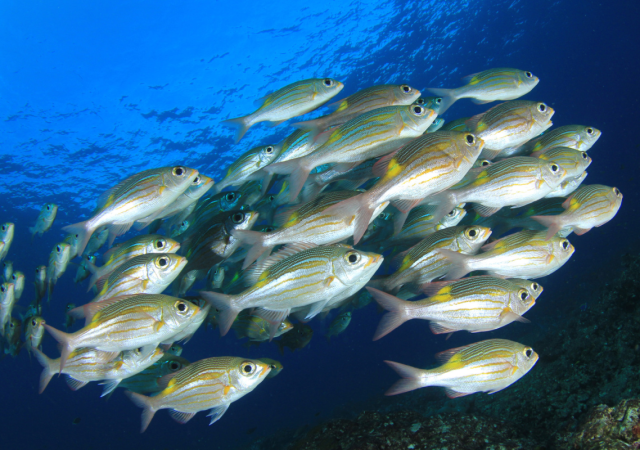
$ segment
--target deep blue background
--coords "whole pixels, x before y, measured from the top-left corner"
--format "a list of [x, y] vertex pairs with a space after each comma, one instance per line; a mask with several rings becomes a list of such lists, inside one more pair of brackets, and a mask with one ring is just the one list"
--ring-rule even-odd
[[[288, 83], [313, 76], [331, 76], [346, 83], [341, 97], [376, 83], [405, 82], [417, 87], [456, 87], [461, 76], [492, 67], [516, 67], [534, 72], [542, 81], [527, 98], [548, 102], [557, 111], [553, 119], [555, 126], [576, 123], [598, 127], [604, 134], [593, 149], [587, 182], [617, 185], [625, 196], [619, 215], [610, 223], [583, 236], [571, 236], [577, 252], [563, 269], [542, 282], [546, 292], [528, 317], [551, 333], [560, 323], [545, 323], [545, 317], [561, 307], [575, 312], [584, 299], [571, 293], [570, 285], [603, 269], [637, 241], [640, 136], [638, 132], [638, 18], [640, 7], [636, 2], [539, 1], [353, 2], [164, 2], [3, 1], [0, 9], [0, 220], [17, 223], [16, 238], [8, 258], [29, 277], [22, 308], [33, 298], [32, 274], [37, 265], [47, 263], [49, 251], [63, 236], [59, 228], [89, 213], [98, 194], [121, 178], [142, 169], [181, 162], [219, 180], [223, 169], [239, 154], [259, 142], [277, 142], [293, 130], [285, 125], [274, 129], [259, 124], [236, 146], [229, 130], [219, 126], [221, 120], [252, 111], [253, 100]], [[248, 351], [230, 335], [222, 339], [215, 332], [200, 330], [183, 355], [191, 360], [218, 355], [268, 356], [283, 361], [284, 371], [235, 404], [217, 425], [208, 428], [204, 412], [184, 427], [173, 422], [164, 411], [158, 413], [145, 435], [138, 435], [140, 411], [119, 392], [107, 402], [98, 398], [98, 386], [91, 385], [75, 393], [55, 378], [42, 396], [36, 394], [40, 367], [25, 354], [0, 361], [4, 411], [0, 425], [3, 447], [88, 449], [115, 448], [231, 448], [243, 440], [332, 417], [332, 411], [381, 395], [397, 376], [381, 362], [390, 359], [414, 365], [429, 364], [435, 352], [478, 340], [476, 336], [459, 333], [446, 342], [430, 333], [425, 323], [408, 323], [379, 342], [370, 342], [379, 318], [374, 307], [356, 311], [348, 331], [328, 344], [323, 337], [326, 324], [314, 320], [315, 337], [305, 351], [281, 356], [271, 344]], [[91, 297], [73, 283], [74, 267], [56, 285], [52, 306], [44, 314], [48, 323], [61, 327], [65, 302], [83, 303]], [[32, 225], [42, 202], [56, 201], [61, 207], [53, 230], [30, 246], [27, 227]], [[445, 114], [447, 120], [482, 112], [485, 108], [461, 100]], [[482, 336], [519, 338], [526, 343], [526, 325], [514, 324], [503, 330]], [[44, 344], [47, 355], [57, 354], [50, 338]]]

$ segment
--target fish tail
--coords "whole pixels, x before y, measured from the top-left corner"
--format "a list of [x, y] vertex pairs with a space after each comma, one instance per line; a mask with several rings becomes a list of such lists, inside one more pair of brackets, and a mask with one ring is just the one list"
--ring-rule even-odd
[[152, 398], [133, 392], [129, 391], [125, 391], [125, 395], [137, 406], [143, 409], [141, 420], [141, 434], [145, 431], [149, 425], [156, 411], [153, 405]]
[[87, 291], [88, 293], [91, 289], [96, 283], [103, 275], [101, 270], [99, 270], [103, 267], [98, 267], [93, 263], [92, 262], [87, 260], [86, 262], [86, 266], [88, 270], [92, 273]]
[[235, 305], [234, 296], [208, 291], [200, 291], [202, 298], [211, 304], [216, 309], [220, 310], [220, 314], [218, 320], [218, 325], [220, 329], [221, 337], [227, 334], [237, 316], [243, 309]]
[[456, 94], [456, 89], [431, 88], [428, 88], [427, 90], [437, 96], [442, 98], [442, 100], [439, 111], [439, 115], [442, 115], [458, 98]]
[[444, 279], [447, 280], [452, 280], [459, 279], [474, 270], [471, 266], [471, 256], [445, 249], [439, 249], [435, 251], [447, 259], [450, 264], [452, 265]]
[[450, 212], [454, 209], [458, 202], [456, 200], [454, 194], [445, 191], [434, 195], [429, 198], [429, 204], [433, 204], [437, 205], [436, 209], [433, 213], [434, 223], [437, 223], [443, 218]]
[[49, 383], [53, 375], [58, 371], [55, 366], [54, 361], [47, 357], [43, 352], [36, 348], [31, 349], [35, 354], [37, 360], [43, 368], [40, 378], [39, 391], [41, 395]]
[[393, 217], [394, 232], [393, 233], [394, 236], [398, 235], [401, 231], [405, 223], [410, 211], [402, 212], [398, 211]]
[[562, 227], [558, 216], [531, 216], [531, 220], [532, 219], [544, 226], [548, 228], [547, 234], [545, 239], [548, 241], [560, 231]]
[[242, 270], [244, 270], [266, 252], [271, 250], [274, 246], [265, 245], [265, 233], [248, 230], [232, 230], [231, 235], [244, 244], [251, 245], [243, 264]]
[[235, 129], [235, 143], [238, 143], [246, 133], [252, 125], [251, 120], [251, 115], [226, 120], [221, 122], [221, 124]]
[[59, 344], [61, 344], [60, 349], [61, 353], [59, 373], [61, 374], [67, 360], [72, 351], [75, 349], [72, 339], [73, 335], [56, 329], [45, 323], [44, 327]]
[[85, 221], [63, 227], [62, 230], [67, 233], [72, 234], [78, 234], [78, 245], [77, 254], [82, 255], [87, 244], [94, 230], [87, 221]]
[[397, 382], [384, 394], [389, 396], [403, 393], [424, 387], [429, 386], [430, 384], [425, 376], [429, 374], [430, 371], [416, 368], [406, 365], [390, 361], [383, 361], [387, 364], [403, 378]]
[[289, 175], [289, 203], [294, 203], [309, 176], [310, 172], [315, 167], [310, 167], [309, 163], [305, 157], [303, 157], [294, 159], [273, 164], [266, 166], [264, 170], [270, 173], [274, 173], [282, 175]]
[[388, 311], [382, 318], [374, 335], [373, 340], [375, 341], [385, 336], [405, 322], [413, 318], [408, 312], [409, 308], [406, 306], [411, 306], [409, 302], [405, 301], [394, 296], [376, 289], [369, 287], [365, 288], [378, 303], [381, 307]]
[[374, 288], [378, 290], [388, 290], [386, 287], [386, 283], [388, 279], [388, 276], [384, 276], [373, 279], [371, 279], [366, 283], [366, 287], [369, 287]]

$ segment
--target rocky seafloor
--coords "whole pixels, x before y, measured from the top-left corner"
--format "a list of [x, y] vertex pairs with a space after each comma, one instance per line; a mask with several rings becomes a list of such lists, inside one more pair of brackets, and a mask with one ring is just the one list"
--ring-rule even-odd
[[556, 300], [571, 297], [571, 301], [559, 302], [554, 317], [548, 321], [552, 326], [531, 329], [525, 337], [541, 356], [537, 366], [524, 379], [497, 395], [480, 394], [449, 400], [438, 389], [423, 389], [408, 395], [377, 399], [366, 405], [366, 410], [356, 415], [353, 410], [342, 418], [260, 439], [245, 447], [258, 450], [300, 450], [465, 449], [586, 449], [627, 449], [640, 448], [640, 302], [640, 255], [625, 254], [616, 264], [609, 264], [607, 269], [567, 280], [562, 292], [557, 292]]

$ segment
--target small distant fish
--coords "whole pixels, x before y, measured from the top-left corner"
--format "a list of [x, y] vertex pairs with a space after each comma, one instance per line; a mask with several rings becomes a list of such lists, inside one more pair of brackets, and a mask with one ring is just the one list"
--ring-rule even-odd
[[48, 301], [50, 301], [53, 288], [57, 281], [65, 272], [71, 259], [71, 246], [66, 243], [60, 243], [55, 245], [50, 255], [46, 274], [47, 284]]
[[[437, 114], [441, 115], [441, 109], [443, 98], [441, 97], [432, 97], [422, 96], [415, 100], [414, 104], [420, 105], [426, 108], [434, 110]], [[436, 123], [434, 120], [434, 124]]]
[[314, 78], [296, 82], [286, 86], [259, 100], [260, 106], [256, 111], [246, 116], [230, 119], [221, 123], [236, 128], [236, 144], [241, 139], [251, 126], [260, 122], [268, 121], [275, 125], [314, 110], [324, 104], [336, 95], [343, 89], [344, 85], [340, 82], [330, 78]]
[[5, 282], [12, 282], [13, 268], [13, 262], [11, 261], [5, 260], [3, 263], [3, 277]]
[[10, 322], [12, 313], [15, 303], [15, 287], [13, 283], [9, 283], [5, 282], [0, 285], [0, 335], [5, 336], [7, 325]]
[[221, 289], [225, 278], [226, 270], [224, 266], [218, 266], [213, 269], [209, 272], [213, 272], [211, 275], [209, 284], [212, 289]]
[[548, 228], [546, 239], [550, 239], [562, 229], [570, 226], [576, 234], [581, 235], [587, 232], [592, 228], [601, 226], [613, 219], [621, 206], [623, 196], [619, 189], [602, 185], [588, 185], [580, 188], [561, 205], [566, 210], [558, 215], [550, 216], [532, 216], [531, 218]]
[[[402, 85], [382, 85], [372, 86], [361, 90], [352, 95], [329, 106], [336, 109], [330, 114], [310, 121], [294, 123], [293, 126], [302, 130], [318, 133], [326, 129], [340, 125], [366, 112], [383, 107], [401, 105], [409, 105], [415, 102], [420, 95], [420, 91], [408, 85], [404, 84]], [[430, 108], [427, 104], [423, 106]]]
[[92, 234], [86, 247], [83, 253], [85, 255], [91, 255], [98, 251], [107, 241], [109, 235], [109, 231], [108, 227], [104, 226], [97, 230]]
[[[247, 311], [244, 311], [238, 315], [232, 326], [238, 339], [246, 337], [251, 341], [266, 341], [270, 339], [269, 322], [263, 318], [256, 315], [251, 314]], [[293, 326], [289, 320], [285, 319], [277, 328], [276, 334], [272, 337], [276, 338], [291, 330]]]
[[84, 255], [75, 275], [74, 280], [76, 284], [81, 282], [88, 278], [92, 273], [87, 264], [95, 265], [96, 257], [95, 255]]
[[391, 241], [394, 243], [414, 244], [434, 233], [440, 230], [458, 225], [467, 214], [463, 204], [460, 204], [438, 221], [435, 221], [435, 214], [437, 207], [432, 205], [425, 205], [417, 207], [411, 210], [400, 232], [393, 236]]
[[12, 274], [10, 281], [15, 285], [15, 294], [16, 302], [20, 299], [23, 293], [25, 285], [25, 275], [21, 271], [17, 271]]
[[66, 330], [68, 330], [74, 325], [76, 318], [68, 314], [68, 312], [76, 308], [76, 306], [74, 303], [67, 303], [65, 306], [65, 321], [64, 326]]
[[438, 117], [433, 123], [426, 131], [425, 133], [433, 133], [441, 129], [444, 125], [445, 121], [442, 117]]
[[284, 348], [288, 348], [293, 352], [298, 349], [301, 349], [308, 345], [313, 336], [313, 329], [307, 325], [302, 323], [296, 323], [291, 331], [283, 336], [275, 342], [278, 347], [281, 354], [284, 354]]
[[234, 357], [219, 357], [204, 359], [191, 364], [173, 375], [167, 383], [166, 388], [152, 397], [148, 397], [129, 391], [125, 394], [138, 406], [143, 408], [141, 428], [141, 433], [146, 430], [155, 413], [162, 409], [171, 409], [170, 414], [173, 419], [182, 424], [186, 423], [194, 417], [197, 412], [209, 409], [210, 425], [219, 420], [224, 414], [232, 403], [255, 389], [266, 377], [271, 369], [269, 365], [257, 360]]
[[142, 394], [149, 394], [159, 392], [163, 390], [166, 383], [163, 383], [163, 378], [175, 373], [191, 364], [189, 361], [181, 357], [165, 352], [161, 359], [156, 362], [139, 373], [123, 380], [118, 387]]
[[479, 392], [486, 392], [492, 394], [506, 388], [528, 373], [538, 360], [538, 356], [531, 347], [525, 346], [516, 342], [500, 339], [490, 339], [484, 341], [452, 349], [440, 353], [435, 356], [443, 365], [434, 369], [426, 370], [416, 368], [390, 361], [384, 361], [404, 379], [397, 382], [387, 391], [386, 395], [394, 395], [429, 386], [438, 386], [445, 387], [447, 396], [451, 399]]
[[338, 315], [330, 324], [328, 332], [326, 336], [327, 341], [329, 342], [332, 336], [336, 336], [344, 332], [350, 323], [352, 316], [351, 312], [343, 312]]
[[444, 113], [456, 100], [463, 98], [471, 98], [474, 103], [483, 104], [499, 100], [511, 100], [519, 98], [531, 91], [539, 83], [539, 78], [528, 71], [510, 68], [495, 68], [473, 74], [463, 78], [465, 85], [455, 89], [427, 89], [432, 93], [443, 98], [440, 114]]
[[41, 343], [44, 336], [45, 330], [44, 326], [46, 323], [42, 317], [35, 316], [28, 319], [25, 334], [25, 341], [27, 349], [31, 354], [34, 349], [40, 348]]
[[276, 376], [282, 371], [283, 367], [282, 363], [279, 362], [270, 358], [259, 358], [258, 360], [270, 366], [271, 370], [267, 376], [267, 379], [272, 378]]
[[271, 163], [278, 157], [279, 149], [273, 145], [265, 145], [252, 148], [243, 154], [228, 168], [224, 179], [214, 186], [214, 191], [218, 193], [228, 186], [241, 186], [248, 181], [257, 180], [263, 180], [264, 174], [260, 170]]
[[135, 221], [144, 218], [150, 218], [153, 214], [161, 212], [163, 208], [169, 205], [179, 197], [193, 182], [198, 175], [197, 170], [180, 166], [174, 166], [147, 170], [128, 177], [112, 188], [107, 191], [99, 198], [97, 206], [92, 217], [86, 221], [64, 227], [66, 233], [79, 235], [78, 254], [82, 254], [93, 232], [105, 225], [109, 227], [109, 246], [116, 237], [128, 231]]
[[181, 345], [174, 343], [164, 352], [175, 356], [181, 356], [182, 352], [183, 352], [183, 348]]
[[29, 230], [32, 234], [32, 239], [37, 235], [42, 236], [44, 232], [48, 231], [51, 227], [56, 217], [58, 206], [53, 203], [46, 203], [41, 209], [38, 218], [36, 219], [36, 223], [34, 227], [30, 227]]
[[35, 269], [35, 278], [34, 283], [36, 294], [35, 300], [38, 305], [44, 297], [46, 293], [47, 289], [47, 266], [42, 265]]
[[4, 350], [4, 353], [10, 355], [15, 358], [17, 357], [24, 344], [23, 343], [20, 338], [22, 334], [22, 322], [19, 318], [11, 317], [4, 331], [5, 331], [3, 335], [6, 342]]
[[0, 262], [4, 259], [8, 253], [10, 248], [13, 241], [15, 227], [13, 223], [8, 222], [0, 225]]

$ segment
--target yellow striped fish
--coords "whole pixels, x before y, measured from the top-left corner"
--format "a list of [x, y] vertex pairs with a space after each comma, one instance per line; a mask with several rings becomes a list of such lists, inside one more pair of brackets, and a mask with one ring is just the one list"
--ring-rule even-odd
[[117, 185], [102, 194], [92, 217], [86, 221], [64, 227], [64, 231], [71, 234], [79, 234], [78, 254], [82, 254], [90, 237], [94, 231], [106, 224], [109, 228], [109, 245], [113, 244], [113, 239], [129, 230], [135, 221], [144, 218], [153, 218], [154, 214], [158, 214], [175, 200], [192, 185], [198, 174], [197, 170], [179, 166], [147, 170], [131, 176], [122, 181]]
[[[355, 214], [354, 245], [359, 242], [371, 221], [374, 211], [385, 202], [392, 202], [395, 207], [402, 212], [406, 212], [426, 197], [449, 188], [461, 180], [477, 159], [483, 147], [483, 141], [470, 133], [443, 131], [421, 136], [407, 144], [398, 151], [380, 159], [373, 168], [374, 176], [380, 176], [379, 181], [371, 188], [364, 193], [333, 206], [331, 211], [337, 214], [350, 217]], [[453, 205], [447, 212], [452, 211]]]
[[567, 239], [556, 236], [550, 240], [546, 240], [546, 232], [542, 231], [523, 230], [488, 244], [482, 248], [484, 252], [473, 256], [465, 255], [447, 250], [437, 250], [440, 255], [447, 258], [454, 267], [447, 275], [448, 280], [460, 278], [472, 271], [483, 270], [491, 275], [500, 277], [532, 279], [543, 277], [549, 275], [557, 270], [568, 261], [574, 252], [574, 247]]
[[257, 180], [262, 180], [264, 175], [260, 170], [273, 162], [278, 157], [280, 149], [278, 146], [270, 145], [265, 145], [252, 148], [239, 157], [227, 170], [225, 178], [214, 186], [214, 191], [218, 193], [228, 186], [240, 186], [248, 181]]
[[123, 379], [136, 375], [162, 358], [163, 352], [159, 347], [145, 352], [136, 349], [125, 353], [120, 358], [116, 352], [103, 352], [92, 349], [84, 348], [76, 350], [70, 355], [68, 362], [61, 370], [61, 358], [52, 360], [35, 347], [34, 351], [37, 359], [43, 368], [40, 380], [40, 389], [39, 394], [43, 392], [54, 374], [61, 373], [67, 375], [67, 383], [72, 390], [77, 390], [92, 381], [105, 380], [104, 387], [101, 397], [107, 395], [114, 390]]
[[103, 283], [97, 285], [99, 290], [98, 294], [91, 302], [97, 302], [114, 297], [138, 294], [160, 294], [175, 280], [187, 263], [186, 258], [175, 254], [148, 254], [138, 256], [129, 260], [114, 270]]
[[467, 121], [467, 125], [474, 134], [486, 143], [481, 157], [491, 160], [499, 154], [501, 150], [518, 146], [537, 136], [552, 126], [551, 118], [555, 111], [544, 103], [540, 102], [518, 100], [502, 103], [481, 114], [474, 116]]
[[242, 138], [249, 128], [257, 123], [268, 121], [275, 125], [290, 119], [307, 113], [323, 105], [341, 91], [344, 86], [341, 82], [330, 78], [313, 78], [292, 83], [258, 100], [260, 107], [249, 115], [223, 121], [222, 124], [236, 128], [236, 144]]
[[511, 68], [495, 68], [473, 74], [463, 78], [465, 85], [455, 89], [431, 88], [427, 90], [443, 98], [441, 105], [440, 114], [444, 113], [456, 100], [463, 98], [471, 98], [474, 103], [483, 104], [499, 100], [511, 100], [516, 99], [530, 92], [538, 83], [539, 79], [530, 72]]
[[443, 229], [429, 236], [408, 250], [397, 255], [392, 262], [399, 266], [397, 270], [387, 277], [373, 280], [367, 285], [386, 291], [396, 292], [402, 287], [415, 292], [419, 291], [422, 285], [445, 275], [451, 270], [452, 266], [446, 258], [438, 253], [438, 249], [446, 249], [454, 252], [459, 252], [467, 254], [475, 254], [491, 235], [491, 230], [485, 227], [475, 226], [459, 226]]
[[171, 409], [170, 414], [173, 419], [182, 424], [186, 423], [199, 411], [210, 410], [211, 425], [222, 417], [231, 403], [239, 399], [253, 390], [264, 380], [271, 370], [270, 365], [257, 360], [235, 357], [216, 357], [201, 360], [191, 364], [173, 375], [164, 389], [153, 397], [147, 397], [127, 390], [127, 395], [135, 404], [143, 409], [142, 417], [141, 432], [146, 430], [156, 411], [163, 409]]
[[155, 347], [162, 342], [166, 342], [190, 324], [199, 310], [197, 306], [188, 301], [164, 295], [154, 294], [141, 294], [108, 299], [101, 302], [91, 303], [67, 312], [77, 318], [84, 317], [87, 325], [74, 333], [65, 333], [46, 324], [45, 328], [61, 345], [61, 370], [72, 351], [81, 347], [88, 347], [108, 352], [130, 350], [147, 346]]
[[592, 161], [592, 159], [583, 151], [577, 150], [567, 147], [558, 147], [539, 152], [532, 153], [531, 156], [537, 158], [547, 161], [556, 163], [566, 171], [565, 179], [570, 179], [580, 177], [583, 172], [588, 168]]
[[117, 268], [127, 261], [139, 256], [148, 254], [169, 253], [176, 253], [180, 248], [180, 244], [174, 240], [158, 234], [148, 234], [135, 237], [129, 240], [115, 246], [103, 254], [104, 262], [103, 266], [87, 265], [93, 274], [89, 284], [89, 289], [100, 279], [108, 276]]
[[613, 219], [621, 206], [623, 196], [618, 188], [601, 185], [588, 185], [580, 188], [561, 205], [566, 210], [559, 215], [549, 216], [532, 216], [531, 218], [548, 228], [546, 239], [549, 240], [563, 228], [572, 227], [574, 232], [579, 235], [586, 233], [592, 228], [601, 226]]
[[511, 385], [528, 373], [538, 360], [538, 355], [532, 348], [512, 341], [501, 339], [491, 339], [452, 349], [440, 353], [435, 356], [443, 365], [433, 369], [424, 370], [390, 361], [384, 361], [404, 379], [397, 382], [387, 391], [386, 395], [394, 395], [429, 386], [438, 386], [445, 387], [448, 398], [455, 398], [479, 392], [495, 393]]
[[589, 151], [601, 135], [601, 131], [595, 127], [579, 125], [566, 125], [548, 131], [542, 135], [522, 145], [519, 149], [519, 153], [527, 155], [536, 152], [540, 152], [557, 147], [567, 147], [582, 151]]
[[285, 174], [290, 175], [289, 181], [290, 199], [291, 204], [296, 199], [310, 173], [315, 167], [331, 163], [340, 163], [345, 165], [345, 170], [352, 167], [356, 163], [387, 154], [395, 150], [415, 138], [423, 134], [436, 118], [436, 112], [418, 105], [390, 106], [374, 110], [363, 114], [351, 120], [328, 132], [330, 135], [324, 144], [311, 154], [300, 158], [270, 165], [265, 170], [270, 173]]
[[293, 126], [303, 130], [310, 131], [315, 134], [329, 128], [337, 126], [347, 122], [366, 112], [376, 109], [388, 106], [405, 105], [410, 105], [420, 97], [420, 91], [408, 85], [405, 84], [401, 85], [381, 85], [369, 87], [355, 93], [344, 99], [339, 101], [332, 105], [335, 109], [331, 114], [309, 121], [294, 123]]
[[474, 333], [494, 330], [505, 326], [514, 321], [527, 322], [522, 316], [532, 307], [543, 289], [537, 282], [518, 279], [507, 280], [493, 277], [473, 277], [454, 282], [436, 282], [427, 284], [422, 290], [431, 297], [418, 301], [406, 301], [373, 288], [367, 288], [375, 300], [388, 312], [382, 319], [372, 340], [377, 340], [386, 335], [405, 322], [412, 319], [421, 319], [430, 321], [430, 328], [434, 334], [449, 333], [464, 330]]
[[556, 163], [530, 157], [513, 157], [492, 164], [480, 171], [472, 172], [461, 182], [449, 189], [427, 199], [428, 202], [439, 206], [436, 217], [441, 217], [460, 203], [475, 202], [474, 210], [483, 217], [490, 216], [504, 206], [523, 206], [542, 198], [558, 187], [566, 175], [566, 170]]
[[[342, 215], [326, 211], [331, 207], [345, 200], [359, 195], [360, 191], [334, 191], [321, 195], [315, 199], [302, 205], [285, 210], [275, 218], [274, 224], [280, 228], [266, 233], [248, 230], [234, 230], [231, 235], [251, 247], [248, 252], [243, 265], [243, 270], [266, 252], [270, 252], [277, 245], [300, 242], [310, 243], [318, 245], [331, 244], [343, 241], [353, 235], [354, 229], [354, 212], [350, 215]], [[371, 217], [370, 223], [381, 213], [389, 202], [379, 205]]]
[[311, 319], [321, 311], [328, 302], [337, 302], [354, 294], [366, 284], [384, 260], [381, 255], [359, 251], [345, 245], [338, 244], [319, 247], [308, 244], [292, 244], [249, 269], [245, 277], [248, 283], [253, 283], [252, 287], [237, 295], [229, 295], [213, 292], [201, 292], [202, 296], [221, 311], [218, 318], [221, 335], [226, 335], [237, 315], [244, 309], [257, 308], [253, 313], [265, 318], [271, 325], [270, 335], [272, 339], [278, 327], [289, 314], [292, 308], [313, 305], [306, 318]]

